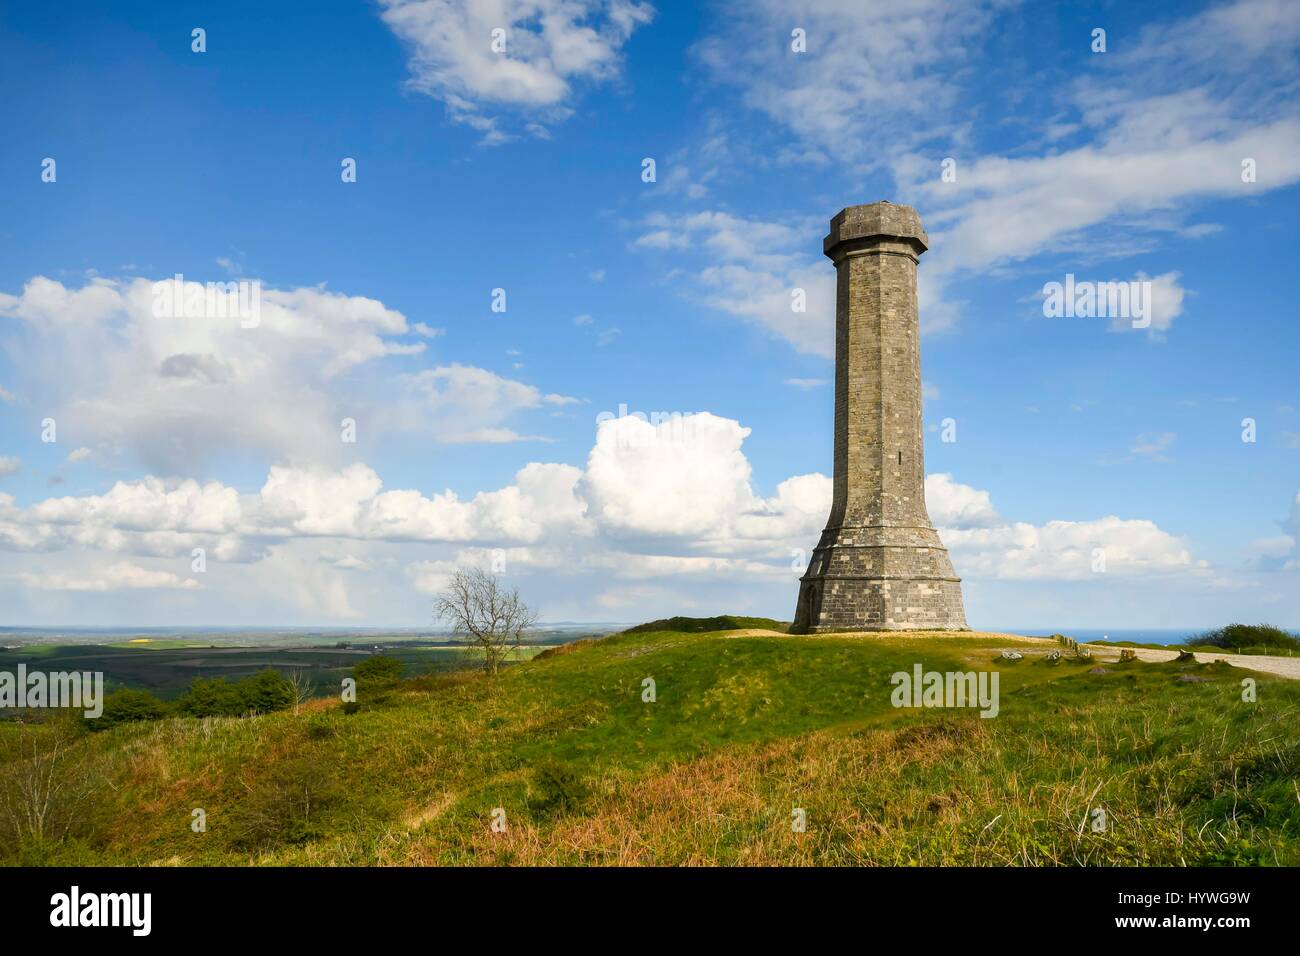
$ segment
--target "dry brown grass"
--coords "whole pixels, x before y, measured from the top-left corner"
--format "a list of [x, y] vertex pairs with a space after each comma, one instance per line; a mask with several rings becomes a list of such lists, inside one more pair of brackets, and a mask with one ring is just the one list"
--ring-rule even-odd
[[[895, 862], [911, 815], [917, 812], [957, 825], [969, 808], [969, 799], [956, 791], [946, 794], [918, 793], [910, 806], [877, 807], [864, 795], [891, 787], [905, 768], [931, 767], [963, 751], [988, 747], [990, 735], [983, 723], [960, 721], [844, 736], [828, 731], [804, 739], [731, 750], [688, 762], [679, 762], [641, 779], [624, 773], [604, 780], [598, 813], [571, 815], [547, 826], [513, 819], [505, 833], [494, 833], [486, 823], [463, 836], [464, 847], [480, 864], [553, 865], [808, 865], [832, 863], [877, 864]], [[430, 833], [385, 862], [426, 865], [440, 863], [446, 847]], [[793, 833], [792, 812], [797, 806], [807, 810], [807, 832]]]

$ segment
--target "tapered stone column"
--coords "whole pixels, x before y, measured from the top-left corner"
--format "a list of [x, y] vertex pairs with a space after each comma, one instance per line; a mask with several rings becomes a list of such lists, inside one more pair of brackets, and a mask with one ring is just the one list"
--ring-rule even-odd
[[967, 630], [960, 585], [947, 553], [929, 519], [924, 497], [924, 459], [916, 272], [918, 257], [928, 249], [928, 238], [913, 207], [879, 202], [845, 208], [832, 219], [823, 250], [837, 268], [834, 458], [833, 499], [830, 518], [801, 581], [793, 631], [800, 633], [834, 630]]

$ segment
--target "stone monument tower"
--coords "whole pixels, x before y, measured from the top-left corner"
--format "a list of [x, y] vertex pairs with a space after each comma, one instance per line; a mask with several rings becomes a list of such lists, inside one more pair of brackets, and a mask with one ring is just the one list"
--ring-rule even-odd
[[967, 630], [960, 585], [947, 553], [931, 523], [925, 506], [921, 384], [916, 279], [917, 258], [928, 249], [928, 238], [913, 207], [879, 202], [845, 208], [832, 219], [823, 249], [837, 269], [833, 503], [828, 521], [801, 581], [793, 631], [799, 633], [835, 630]]

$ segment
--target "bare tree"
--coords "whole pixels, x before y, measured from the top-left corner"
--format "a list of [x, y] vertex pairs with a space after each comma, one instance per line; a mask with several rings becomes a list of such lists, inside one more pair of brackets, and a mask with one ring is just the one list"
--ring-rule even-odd
[[495, 676], [502, 661], [511, 650], [519, 647], [523, 637], [537, 622], [537, 614], [523, 602], [516, 587], [507, 591], [494, 575], [477, 568], [456, 570], [444, 590], [435, 600], [435, 616], [448, 624], [455, 634], [484, 653], [484, 670]]
[[288, 672], [286, 679], [290, 691], [294, 715], [298, 714], [301, 705], [313, 697], [315, 689], [314, 681], [305, 669], [299, 668]]
[[77, 736], [70, 730], [59, 728], [44, 749], [39, 748], [36, 734], [31, 735], [31, 758], [17, 758], [8, 767], [7, 779], [0, 779], [0, 835], [16, 844], [28, 840], [62, 840], [78, 825], [93, 801], [95, 782], [84, 768], [69, 760], [68, 752]]

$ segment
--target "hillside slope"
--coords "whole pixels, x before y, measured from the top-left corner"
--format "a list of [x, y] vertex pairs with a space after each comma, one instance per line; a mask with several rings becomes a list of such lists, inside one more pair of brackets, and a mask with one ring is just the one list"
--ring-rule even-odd
[[[1048, 662], [1041, 656], [1055, 645], [1002, 635], [791, 636], [747, 632], [625, 633], [513, 667], [494, 680], [473, 673], [406, 680], [352, 714], [321, 700], [303, 711], [243, 719], [173, 719], [82, 736], [65, 745], [58, 771], [69, 783], [57, 809], [71, 820], [64, 839], [0, 841], [7, 862], [146, 864], [687, 864], [1097, 864], [1300, 863], [1300, 684], [1217, 664], [1132, 663]], [[890, 676], [920, 664], [927, 670], [999, 670], [1000, 714], [983, 720], [973, 710], [893, 708]], [[6, 728], [0, 734], [0, 783], [10, 792], [29, 770], [33, 734], [52, 740], [56, 727]], [[1243, 703], [1240, 680], [1258, 679], [1258, 703]], [[795, 807], [806, 812], [807, 833], [791, 832]], [[1026, 658], [994, 662], [1000, 649], [1015, 646]], [[655, 681], [655, 702], [642, 701], [645, 678]], [[193, 832], [194, 810], [206, 814], [206, 832]], [[497, 808], [504, 812], [505, 833], [490, 827]], [[1104, 810], [1105, 830], [1094, 832], [1095, 810]]]

